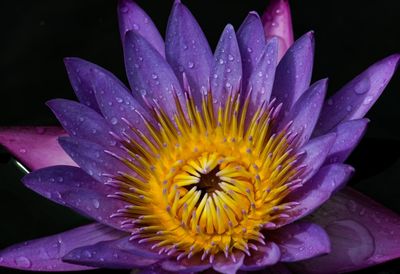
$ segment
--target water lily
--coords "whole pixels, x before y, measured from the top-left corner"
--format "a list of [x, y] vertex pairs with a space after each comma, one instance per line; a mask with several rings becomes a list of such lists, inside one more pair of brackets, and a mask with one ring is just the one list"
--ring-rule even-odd
[[58, 234], [12, 246], [0, 252], [0, 266], [34, 271], [73, 271], [97, 268], [136, 269], [141, 273], [191, 272], [211, 271], [233, 273], [267, 269], [272, 273], [335, 273], [352, 271], [397, 258], [400, 253], [400, 217], [345, 185], [353, 172], [353, 167], [343, 163], [364, 135], [368, 121], [364, 116], [381, 94], [396, 69], [400, 55], [392, 55], [372, 65], [326, 100], [327, 78], [311, 84], [314, 43], [313, 32], [308, 32], [294, 42], [289, 6], [286, 0], [273, 0], [261, 19], [255, 12], [250, 12], [236, 32], [231, 25], [227, 25], [213, 54], [203, 33], [190, 11], [180, 1], [175, 1], [168, 23], [165, 42], [148, 16], [137, 4], [129, 0], [120, 0], [118, 8], [121, 37], [130, 89], [105, 69], [79, 58], [66, 58], [65, 63], [71, 83], [79, 102], [55, 98], [47, 103], [63, 127], [19, 128], [3, 128], [0, 132], [0, 142], [32, 171], [22, 179], [27, 187], [53, 201], [71, 208], [96, 222]]

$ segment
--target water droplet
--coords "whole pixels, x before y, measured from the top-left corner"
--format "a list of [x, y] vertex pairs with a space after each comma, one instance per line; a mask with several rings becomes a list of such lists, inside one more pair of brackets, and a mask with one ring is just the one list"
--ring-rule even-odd
[[360, 95], [365, 93], [369, 90], [370, 86], [369, 80], [365, 78], [360, 81], [354, 86], [354, 91], [355, 93]]
[[372, 103], [373, 99], [374, 99], [373, 96], [367, 96], [363, 102], [364, 105], [368, 105]]
[[32, 264], [30, 260], [26, 257], [22, 256], [21, 257], [17, 257], [15, 260], [15, 262], [18, 267], [25, 268], [30, 268]]
[[352, 112], [352, 107], [353, 106], [349, 105], [346, 107], [346, 111], [350, 112], [351, 110]]
[[221, 57], [218, 61], [220, 65], [221, 63], [221, 65], [224, 64], [224, 61]]
[[26, 153], [28, 151], [26, 149], [22, 148], [18, 150], [20, 151], [18, 152], [22, 153]]
[[135, 30], [139, 30], [140, 27], [136, 24], [133, 24], [133, 29]]
[[251, 49], [253, 48], [248, 47], [247, 50], [250, 54], [253, 50]]
[[116, 125], [118, 121], [117, 118], [113, 117], [113, 119], [112, 117], [110, 121], [112, 125]]
[[119, 97], [116, 97], [116, 101], [119, 103], [122, 103], [123, 101], [123, 99]]
[[140, 92], [142, 96], [146, 96], [147, 95], [147, 91], [145, 89], [141, 89]]
[[275, 12], [276, 14], [280, 14], [281, 12], [281, 10], [280, 9], [276, 9]]
[[193, 68], [195, 66], [193, 62], [188, 62], [188, 66], [189, 68]]
[[127, 13], [129, 11], [128, 7], [125, 6], [121, 8], [121, 10], [123, 13]]
[[93, 199], [92, 201], [94, 208], [98, 209], [100, 205], [99, 201], [97, 199]]
[[234, 58], [230, 53], [228, 56], [228, 60], [233, 61], [234, 59]]
[[158, 78], [157, 74], [152, 73], [154, 74], [152, 74], [152, 79], [157, 80], [155, 79], [159, 79]]

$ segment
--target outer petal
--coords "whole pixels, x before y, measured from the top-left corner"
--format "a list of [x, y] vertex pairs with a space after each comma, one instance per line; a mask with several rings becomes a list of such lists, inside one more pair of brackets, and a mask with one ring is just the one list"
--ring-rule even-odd
[[315, 125], [316, 125], [326, 92], [327, 86], [327, 80], [325, 79], [317, 82], [312, 85], [299, 99], [290, 111], [286, 116], [281, 123], [280, 127], [282, 128], [286, 126], [289, 122], [293, 122], [288, 130], [296, 133], [300, 134], [300, 143], [303, 144], [308, 141], [313, 132]]
[[288, 201], [295, 201], [299, 203], [299, 205], [290, 210], [287, 214], [294, 216], [287, 221], [292, 222], [301, 218], [309, 214], [327, 201], [336, 190], [340, 188], [347, 182], [354, 170], [351, 166], [340, 164], [331, 164], [323, 167], [302, 187], [289, 194], [285, 199]]
[[272, 97], [277, 99], [277, 103], [283, 103], [283, 111], [287, 112], [295, 103], [300, 97], [309, 87], [312, 74], [314, 50], [314, 41], [313, 32], [308, 32], [297, 40], [295, 42], [286, 53], [278, 65], [275, 77], [275, 80], [272, 93]]
[[252, 252], [251, 256], [246, 256], [244, 260], [243, 264], [240, 269], [246, 271], [253, 271], [263, 269], [269, 266], [274, 265], [279, 262], [281, 255], [280, 248], [274, 242], [269, 242], [265, 245], [257, 246], [258, 250]]
[[361, 119], [357, 120], [347, 121], [339, 124], [333, 131], [336, 132], [337, 136], [336, 140], [331, 149], [325, 161], [327, 163], [339, 163], [344, 162], [358, 144], [363, 136], [366, 130], [367, 125], [369, 121], [368, 119]]
[[374, 64], [347, 84], [330, 98], [324, 104], [315, 134], [323, 134], [329, 131], [341, 122], [344, 121], [363, 118], [368, 111], [379, 97], [388, 83], [394, 73], [400, 58], [400, 54], [394, 54]]
[[152, 256], [138, 250], [135, 252], [121, 248], [121, 242], [127, 242], [129, 237], [116, 240], [99, 242], [93, 245], [79, 247], [73, 250], [63, 257], [63, 261], [95, 267], [117, 269], [130, 269], [138, 267], [147, 267], [152, 265], [160, 260], [156, 256]]
[[122, 42], [124, 45], [125, 35], [128, 31], [133, 30], [140, 34], [142, 36], [164, 57], [165, 55], [164, 42], [159, 32], [154, 24], [150, 18], [134, 1], [130, 0], [120, 0], [118, 4], [118, 10], [119, 28]]
[[195, 273], [203, 271], [208, 269], [212, 266], [211, 265], [208, 260], [203, 260], [201, 259], [201, 255], [196, 255], [189, 259], [187, 258], [180, 259], [182, 260], [178, 260], [175, 258], [170, 259], [172, 260], [166, 260], [161, 263], [162, 268], [167, 271], [183, 273]]
[[90, 245], [102, 241], [110, 240], [122, 237], [122, 233], [100, 224], [90, 224], [58, 234], [26, 242], [12, 246], [0, 252], [0, 266], [24, 270], [37, 271], [68, 271], [85, 270], [91, 268], [84, 266], [66, 263], [60, 259], [71, 250], [83, 245]]
[[97, 66], [79, 58], [72, 57], [64, 58], [64, 64], [65, 64], [69, 79], [73, 89], [77, 97], [81, 103], [86, 105], [97, 111], [99, 111], [98, 105], [94, 96], [91, 84], [91, 80], [90, 71], [92, 67]]
[[125, 63], [128, 79], [133, 92], [134, 97], [140, 101], [145, 103], [148, 105], [152, 105], [153, 101], [157, 101], [160, 106], [172, 117], [175, 111], [174, 96], [175, 93], [181, 99], [181, 103], [185, 102], [183, 96], [180, 85], [170, 66], [158, 52], [139, 34], [133, 31], [130, 31], [126, 34], [124, 48], [125, 46]]
[[251, 118], [258, 108], [264, 103], [269, 101], [271, 95], [275, 74], [276, 67], [277, 63], [277, 39], [273, 38], [267, 44], [261, 56], [259, 61], [251, 74], [247, 88], [247, 92], [251, 92], [250, 96], [249, 115]]
[[240, 51], [242, 59], [243, 69], [243, 78], [242, 80], [244, 89], [247, 86], [248, 80], [255, 67], [258, 62], [265, 47], [265, 37], [263, 27], [260, 18], [256, 12], [250, 12], [238, 30], [237, 35]]
[[211, 50], [207, 41], [200, 27], [191, 13], [180, 1], [175, 1], [174, 5], [169, 18], [166, 33], [166, 56], [168, 61], [182, 84], [184, 83], [183, 72], [186, 76], [197, 102], [201, 99], [201, 94], [205, 94], [209, 90], [210, 82], [210, 74], [213, 63], [213, 58]]
[[[296, 273], [318, 274], [317, 273], [325, 274], [352, 271], [380, 263], [400, 257], [400, 217], [393, 212], [383, 207], [367, 197], [350, 188], [345, 188], [334, 196], [317, 211], [311, 215], [311, 219], [324, 227], [328, 233], [332, 244], [332, 250], [330, 254], [302, 262], [296, 265]], [[325, 268], [320, 268], [322, 264]]]
[[74, 166], [76, 165], [73, 161], [63, 150], [58, 144], [57, 137], [67, 135], [63, 129], [58, 127], [9, 127], [7, 128], [0, 128], [0, 144], [2, 145], [19, 160], [30, 169], [34, 170], [45, 167], [55, 165], [61, 165], [61, 164]]
[[262, 17], [264, 28], [267, 39], [274, 37], [278, 37], [278, 60], [280, 60], [286, 52], [288, 48], [292, 45], [294, 40], [292, 24], [290, 8], [288, 0], [272, 0], [269, 4]]
[[306, 222], [299, 222], [287, 225], [275, 231], [270, 231], [273, 241], [280, 247], [281, 253], [281, 262], [293, 262], [310, 258], [325, 254], [330, 251], [330, 245], [329, 238], [325, 230], [318, 225]]
[[55, 202], [69, 207], [76, 210], [80, 213], [90, 217], [97, 221], [113, 227], [117, 229], [121, 229], [121, 224], [122, 218], [111, 218], [112, 214], [117, 212], [117, 210], [123, 208], [125, 204], [119, 200], [108, 198], [107, 195], [115, 192], [115, 190], [95, 180], [79, 168], [68, 166], [53, 166], [33, 172], [25, 176], [22, 180], [25, 185], [34, 191]]
[[229, 92], [239, 93], [242, 76], [242, 68], [240, 52], [236, 38], [235, 32], [232, 25], [227, 25], [220, 39], [215, 52], [215, 62], [212, 70], [211, 83], [211, 88], [214, 101], [214, 106], [217, 110], [220, 104], [224, 104]]
[[222, 255], [218, 255], [215, 260], [213, 264], [213, 269], [218, 272], [220, 273], [227, 274], [233, 274], [237, 273], [237, 272], [243, 264], [245, 256], [242, 252], [238, 252], [234, 254], [234, 259], [230, 258], [226, 258]]

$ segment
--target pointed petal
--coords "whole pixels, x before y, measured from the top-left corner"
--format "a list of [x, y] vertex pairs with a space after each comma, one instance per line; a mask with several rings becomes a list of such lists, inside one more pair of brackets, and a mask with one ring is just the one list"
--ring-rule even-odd
[[213, 58], [211, 50], [205, 36], [200, 27], [191, 13], [180, 1], [176, 1], [173, 6], [168, 22], [166, 34], [166, 56], [169, 63], [183, 86], [183, 73], [185, 73], [192, 91], [197, 103], [199, 103], [201, 98], [201, 94], [205, 94], [209, 90], [211, 69], [213, 65]]
[[309, 214], [320, 206], [330, 198], [332, 194], [345, 185], [348, 180], [354, 171], [354, 169], [350, 166], [342, 164], [331, 164], [323, 167], [302, 187], [289, 194], [285, 199], [288, 201], [295, 201], [301, 204], [288, 211], [289, 215], [293, 216], [284, 223], [293, 222]]
[[243, 264], [245, 256], [242, 252], [238, 252], [233, 254], [235, 258], [235, 261], [231, 258], [227, 258], [221, 254], [217, 255], [213, 264], [213, 269], [218, 272], [220, 273], [227, 274], [233, 274], [237, 273], [237, 272]]
[[149, 16], [146, 13], [138, 4], [131, 0], [120, 0], [118, 3], [118, 12], [119, 26], [122, 43], [124, 44], [125, 36], [128, 31], [133, 30], [140, 34], [142, 36], [159, 52], [161, 56], [165, 57], [164, 42], [159, 32]]
[[242, 74], [242, 68], [240, 52], [236, 38], [235, 32], [232, 25], [227, 25], [222, 34], [215, 52], [215, 62], [212, 70], [211, 85], [212, 94], [214, 101], [214, 108], [218, 109], [219, 105], [224, 104], [229, 92], [232, 91], [235, 95], [240, 89]]
[[115, 228], [121, 230], [121, 224], [122, 218], [111, 218], [112, 214], [117, 212], [117, 210], [123, 208], [125, 204], [119, 200], [108, 198], [107, 195], [115, 192], [115, 190], [95, 180], [79, 168], [67, 166], [54, 166], [35, 171], [25, 176], [22, 180], [26, 186], [39, 194], [55, 202], [73, 209], [82, 214], [90, 217], [97, 221]]
[[394, 54], [374, 64], [347, 84], [326, 101], [322, 110], [318, 125], [316, 134], [322, 134], [329, 131], [341, 122], [344, 121], [363, 118], [368, 111], [379, 97], [390, 80], [396, 69], [400, 58], [400, 54]]
[[270, 231], [272, 239], [279, 247], [281, 251], [281, 262], [293, 262], [310, 258], [325, 254], [330, 251], [330, 244], [328, 235], [323, 228], [315, 224], [307, 222], [297, 222], [285, 226], [275, 231]]
[[308, 32], [297, 40], [295, 42], [288, 50], [280, 62], [277, 67], [272, 94], [272, 98], [276, 98], [278, 103], [283, 103], [283, 111], [288, 112], [300, 97], [309, 87], [312, 74], [314, 50], [314, 39], [313, 32]]
[[313, 139], [309, 141], [306, 145], [301, 148], [300, 147], [300, 151], [304, 151], [305, 153], [304, 159], [302, 161], [302, 165], [305, 165], [307, 168], [307, 173], [301, 178], [305, 184], [319, 169], [325, 161], [326, 157], [330, 150], [336, 139], [336, 133], [331, 133]]
[[[400, 217], [395, 213], [384, 207], [360, 193], [350, 188], [345, 188], [334, 196], [318, 210], [310, 216], [312, 221], [317, 223], [324, 227], [328, 233], [332, 244], [332, 249], [330, 254], [302, 262], [296, 264], [296, 273], [319, 274], [339, 273], [353, 271], [394, 259], [400, 258]], [[324, 264], [324, 270], [320, 267]]]
[[0, 144], [3, 146], [20, 161], [31, 170], [34, 170], [53, 165], [67, 165], [76, 166], [72, 159], [67, 155], [59, 145], [57, 141], [57, 137], [67, 135], [63, 129], [58, 127], [7, 127], [3, 128], [0, 128]]
[[[147, 267], [153, 265], [160, 260], [155, 256], [150, 256], [144, 252], [134, 252], [121, 248], [121, 242], [128, 242], [129, 237], [121, 239], [101, 242], [91, 245], [79, 247], [73, 250], [63, 257], [63, 261], [78, 264], [95, 267], [114, 269], [130, 269], [138, 267]], [[124, 245], [129, 245], [129, 243], [124, 243]]]
[[174, 102], [174, 94], [176, 93], [179, 99], [181, 97], [181, 104], [185, 102], [183, 96], [180, 85], [174, 73], [169, 65], [159, 53], [139, 34], [133, 31], [129, 31], [126, 35], [124, 44], [125, 64], [128, 78], [134, 97], [144, 105], [153, 105], [153, 101], [156, 101], [167, 113], [171, 117], [176, 110]]
[[358, 144], [365, 133], [367, 125], [369, 121], [368, 119], [359, 119], [357, 120], [347, 121], [339, 124], [333, 131], [336, 132], [337, 136], [335, 143], [333, 144], [329, 153], [325, 161], [327, 163], [339, 163], [344, 162]]
[[195, 273], [203, 271], [208, 269], [212, 266], [211, 265], [208, 260], [203, 260], [201, 259], [201, 255], [197, 254], [195, 255], [189, 259], [186, 257], [182, 259], [178, 260], [175, 258], [169, 259], [171, 260], [166, 260], [161, 263], [162, 268], [167, 271], [183, 273]]
[[243, 264], [240, 269], [246, 271], [254, 271], [263, 269], [269, 266], [274, 265], [279, 262], [281, 255], [280, 249], [274, 242], [269, 242], [265, 245], [257, 246], [258, 250], [252, 252], [251, 256], [246, 256], [244, 260]]
[[327, 80], [323, 79], [313, 84], [299, 99], [280, 124], [281, 128], [285, 127], [289, 122], [294, 121], [291, 125], [288, 130], [300, 135], [300, 143], [303, 144], [308, 141], [313, 132], [315, 126], [317, 122], [322, 106], [325, 97], [327, 86]]
[[265, 47], [266, 42], [263, 27], [259, 15], [255, 12], [250, 12], [243, 22], [239, 29], [237, 33], [237, 37], [241, 55], [242, 59], [243, 69], [243, 76], [242, 81], [244, 89], [248, 84], [248, 80], [250, 76], [258, 62]]
[[[128, 124], [121, 119], [124, 118], [137, 128], [143, 132], [146, 132], [146, 126], [142, 117], [151, 122], [152, 122], [151, 116], [138, 101], [134, 99], [130, 91], [119, 81], [112, 75], [106, 71], [98, 68], [93, 68], [91, 72], [93, 76], [93, 90], [101, 112], [112, 128], [117, 133], [121, 136], [125, 132], [130, 132]], [[133, 139], [138, 136], [132, 135]]]
[[116, 140], [110, 135], [111, 129], [108, 124], [100, 114], [92, 109], [84, 105], [77, 102], [63, 99], [54, 99], [46, 102], [69, 135], [78, 138], [91, 141], [107, 148], [114, 148], [117, 144]]
[[267, 39], [274, 37], [278, 37], [278, 60], [281, 60], [283, 56], [286, 52], [288, 48], [292, 45], [294, 40], [292, 24], [290, 8], [288, 0], [274, 0], [270, 2], [263, 15], [262, 18], [264, 29]]
[[77, 228], [58, 234], [26, 242], [12, 246], [0, 251], [0, 266], [32, 271], [69, 271], [86, 270], [91, 268], [84, 266], [66, 263], [60, 259], [71, 250], [83, 245], [90, 245], [102, 241], [110, 240], [122, 237], [124, 234], [106, 226], [96, 223]]
[[62, 137], [58, 139], [61, 146], [66, 152], [84, 171], [95, 179], [101, 182], [106, 183], [108, 182], [109, 178], [105, 176], [106, 174], [117, 175], [118, 172], [130, 172], [130, 170], [119, 160], [109, 154], [105, 152], [105, 148], [95, 143], [88, 141], [76, 138], [70, 137]]
[[64, 58], [64, 62], [68, 75], [70, 82], [75, 93], [77, 97], [81, 103], [86, 105], [99, 112], [99, 108], [93, 92], [91, 83], [93, 79], [90, 72], [93, 67], [97, 67], [98, 66], [82, 59], [73, 57], [68, 57]]
[[275, 74], [276, 67], [277, 63], [277, 39], [274, 38], [269, 41], [264, 49], [259, 61], [251, 74], [246, 92], [251, 92], [250, 96], [249, 114], [251, 118], [259, 107], [264, 103], [269, 101], [271, 95]]

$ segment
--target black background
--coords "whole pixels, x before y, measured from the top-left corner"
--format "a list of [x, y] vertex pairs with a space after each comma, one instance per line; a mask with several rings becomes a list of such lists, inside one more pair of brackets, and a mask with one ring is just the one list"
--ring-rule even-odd
[[[57, 125], [56, 121], [43, 102], [53, 98], [75, 98], [68, 82], [62, 60], [65, 56], [78, 56], [98, 64], [112, 71], [126, 83], [116, 15], [116, 1], [85, 0], [54, 1], [49, 0], [33, 1], [1, 1], [0, 6], [0, 126], [23, 125]], [[332, 93], [374, 62], [393, 53], [400, 52], [400, 1], [393, 0], [379, 1], [345, 1], [293, 0], [291, 4], [294, 27], [296, 37], [310, 30], [316, 31], [316, 50], [313, 81], [329, 76], [330, 80], [329, 92]], [[349, 184], [400, 214], [400, 124], [400, 73], [396, 73], [383, 95], [367, 116], [372, 119], [366, 136], [349, 161], [358, 171]], [[16, 242], [59, 232], [88, 222], [69, 210], [52, 203], [24, 188], [20, 182], [22, 172], [17, 169], [5, 152], [0, 150], [0, 249]], [[237, 29], [249, 10], [254, 10], [261, 13], [269, 1], [252, 0], [242, 1], [184, 0], [198, 20], [214, 49], [224, 25], [230, 22]], [[143, 0], [138, 2], [149, 14], [164, 35], [167, 20], [172, 1]], [[400, 264], [398, 260], [359, 273], [374, 273], [389, 274], [400, 273]], [[0, 273], [21, 273], [18, 271], [0, 269]], [[117, 273], [113, 271], [100, 270], [91, 273]]]

